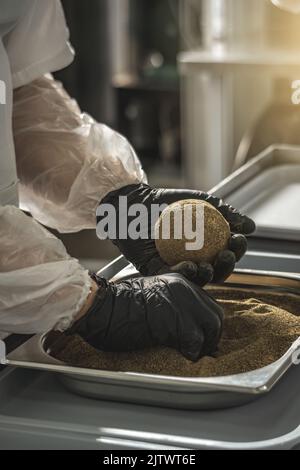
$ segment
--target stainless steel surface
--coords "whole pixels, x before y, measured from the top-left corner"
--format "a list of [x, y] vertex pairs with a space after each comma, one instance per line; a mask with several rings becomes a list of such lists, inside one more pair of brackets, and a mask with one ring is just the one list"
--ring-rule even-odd
[[[280, 253], [276, 252], [268, 251], [270, 252], [264, 252], [253, 249], [250, 250], [247, 253], [238, 264], [238, 267], [244, 269], [257, 269], [270, 271], [279, 273], [284, 271], [287, 265], [290, 273], [295, 273], [295, 274], [300, 272], [300, 255], [286, 254], [284, 255]], [[300, 246], [299, 249], [300, 252]]]
[[[270, 391], [291, 366], [294, 352], [300, 348], [300, 337], [280, 360], [262, 369], [247, 373], [232, 376], [213, 378], [185, 378], [118, 372], [111, 372], [96, 370], [76, 368], [60, 363], [47, 354], [45, 350], [52, 346], [47, 341], [47, 335], [36, 336], [19, 348], [7, 356], [8, 364], [23, 367], [59, 372], [61, 379], [67, 388], [77, 393], [95, 398], [189, 409], [204, 409], [219, 408], [239, 405], [254, 399]], [[227, 283], [227, 287], [260, 289], [292, 294], [299, 296], [300, 304], [300, 276], [284, 274], [279, 275], [245, 270], [234, 274]], [[106, 270], [101, 273], [117, 281], [125, 278], [139, 275], [131, 265], [123, 266], [127, 263], [121, 257]]]
[[300, 203], [300, 148], [292, 146], [271, 147], [245, 165], [211, 191], [215, 195], [224, 199], [228, 202], [253, 218], [257, 224], [256, 236], [260, 237], [300, 241], [300, 213], [299, 209]]
[[[286, 78], [288, 83], [285, 92], [289, 93], [290, 85], [300, 73], [299, 42], [294, 35], [299, 36], [298, 22], [293, 15], [285, 15], [282, 22], [282, 12], [273, 13], [275, 9], [269, 1], [217, 0], [202, 0], [207, 7], [204, 11], [203, 39], [205, 44], [192, 45], [179, 54], [178, 60], [182, 81], [182, 123], [184, 130], [184, 158], [187, 186], [196, 189], [208, 190], [231, 173], [235, 156], [245, 132], [255, 123], [273, 100], [273, 84], [279, 78]], [[275, 102], [280, 100], [276, 93]], [[275, 137], [271, 143], [278, 142]], [[182, 0], [186, 5], [191, 2]]]
[[67, 392], [52, 373], [16, 368], [7, 368], [0, 375], [0, 449], [92, 449], [96, 450], [129, 449], [209, 449], [292, 449], [300, 447], [300, 367], [293, 367], [271, 392], [260, 399], [241, 407], [214, 411], [195, 411], [173, 410], [130, 404], [105, 401], [96, 401]]

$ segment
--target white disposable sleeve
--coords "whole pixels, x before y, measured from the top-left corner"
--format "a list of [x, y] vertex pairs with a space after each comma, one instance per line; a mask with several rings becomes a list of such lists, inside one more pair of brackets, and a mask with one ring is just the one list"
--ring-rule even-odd
[[27, 84], [40, 77], [45, 73], [54, 72], [67, 66], [73, 61], [74, 53], [73, 49], [69, 42], [69, 31], [67, 27], [63, 10], [60, 0], [13, 0], [0, 0], [0, 19], [6, 14], [8, 8], [16, 10], [13, 14], [18, 17], [15, 25], [4, 38], [4, 43], [9, 59], [12, 76], [13, 89]]
[[88, 272], [80, 265], [78, 261], [68, 255], [64, 246], [60, 241], [30, 217], [26, 215], [19, 209], [12, 206], [0, 206], [0, 331], [8, 333], [25, 334], [41, 333], [51, 329], [66, 330], [72, 323], [77, 313], [81, 310], [90, 292], [91, 282]]
[[73, 58], [73, 51], [69, 43], [69, 34], [61, 4], [58, 0], [0, 0], [0, 144], [0, 205], [13, 204], [18, 205], [18, 182], [12, 131], [12, 89], [29, 83], [46, 73], [60, 69], [69, 64]]
[[61, 232], [73, 232], [96, 227], [96, 209], [100, 201], [110, 192], [128, 185], [147, 181], [139, 160], [133, 148], [125, 138], [105, 125], [98, 123], [87, 114], [82, 114], [76, 102], [70, 98], [61, 85], [50, 76], [45, 76], [15, 91], [13, 114], [14, 139], [16, 152], [18, 176], [20, 180], [20, 197], [21, 207], [27, 208], [38, 221]]

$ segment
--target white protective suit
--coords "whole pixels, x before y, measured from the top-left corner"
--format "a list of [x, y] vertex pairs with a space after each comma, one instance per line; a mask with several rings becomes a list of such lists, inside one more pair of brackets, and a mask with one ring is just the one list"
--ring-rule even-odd
[[[62, 8], [58, 0], [0, 0], [0, 85], [5, 85], [6, 90], [5, 103], [0, 100], [0, 325], [0, 331], [8, 333], [39, 333], [54, 328], [62, 331], [68, 328], [86, 301], [91, 283], [88, 273], [77, 261], [68, 255], [62, 243], [36, 222], [11, 204], [17, 205], [17, 185], [20, 180], [19, 199], [22, 207], [29, 209], [35, 219], [62, 232], [70, 232], [88, 228], [95, 228], [95, 211], [100, 200], [109, 192], [132, 183], [147, 182], [136, 154], [126, 139], [104, 125], [98, 124], [89, 116], [81, 113], [77, 105], [49, 74], [69, 64], [72, 60], [73, 54]], [[14, 101], [12, 134], [12, 98]]]

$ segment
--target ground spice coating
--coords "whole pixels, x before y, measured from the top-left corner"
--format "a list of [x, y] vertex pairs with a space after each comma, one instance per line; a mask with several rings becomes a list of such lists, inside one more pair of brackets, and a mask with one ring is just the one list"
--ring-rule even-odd
[[210, 288], [209, 293], [223, 306], [225, 314], [224, 329], [218, 351], [214, 357], [205, 357], [194, 363], [187, 360], [177, 351], [166, 348], [158, 348], [149, 350], [126, 353], [114, 353], [100, 352], [86, 343], [78, 336], [69, 336], [60, 339], [52, 352], [53, 356], [62, 361], [74, 366], [113, 371], [120, 371], [185, 377], [213, 377], [237, 374], [251, 371], [269, 365], [280, 358], [300, 336], [300, 296], [268, 293], [246, 290]]

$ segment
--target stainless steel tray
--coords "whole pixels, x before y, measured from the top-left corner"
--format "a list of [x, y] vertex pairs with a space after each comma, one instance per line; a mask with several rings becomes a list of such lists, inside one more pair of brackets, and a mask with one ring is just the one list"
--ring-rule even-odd
[[[214, 378], [184, 378], [120, 372], [111, 372], [71, 367], [60, 362], [48, 355], [46, 351], [51, 345], [51, 337], [46, 334], [34, 337], [6, 357], [6, 364], [22, 367], [59, 372], [60, 379], [67, 388], [73, 392], [86, 396], [100, 399], [162, 406], [166, 407], [188, 409], [214, 409], [235, 406], [248, 402], [265, 394], [271, 390], [292, 365], [292, 359], [296, 351], [300, 350], [300, 339], [294, 343], [283, 357], [276, 362], [262, 369], [243, 374]], [[299, 315], [300, 313], [300, 276], [284, 274], [280, 275], [271, 273], [250, 271], [245, 270], [235, 273], [225, 285], [246, 289], [252, 288], [291, 294], [299, 296]], [[100, 273], [116, 281], [129, 277], [138, 276], [137, 272], [123, 258], [119, 258]]]
[[229, 203], [246, 213], [256, 221], [257, 227], [256, 236], [267, 238], [273, 238], [285, 240], [300, 240], [300, 147], [292, 146], [274, 146], [269, 148], [234, 173], [211, 191], [215, 195], [224, 199]]

